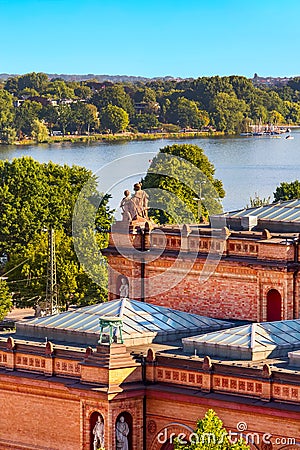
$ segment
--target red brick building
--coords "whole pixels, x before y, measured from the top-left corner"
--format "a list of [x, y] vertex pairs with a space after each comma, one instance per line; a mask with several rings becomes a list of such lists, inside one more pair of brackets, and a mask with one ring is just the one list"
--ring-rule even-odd
[[[173, 450], [172, 438], [182, 432], [188, 440], [197, 422], [210, 407], [214, 409], [233, 438], [241, 435], [248, 440], [252, 450], [300, 450], [300, 354], [298, 218], [299, 203], [288, 203], [271, 207], [233, 213], [227, 217], [226, 228], [215, 218], [214, 226], [155, 227], [132, 227], [128, 230], [118, 223], [113, 231], [106, 253], [109, 259], [111, 302], [17, 323], [17, 333], [0, 337], [0, 397], [1, 401], [0, 450], [93, 450], [93, 430], [99, 415], [104, 424], [105, 450], [118, 450], [116, 428], [122, 415], [128, 427], [128, 450]], [[123, 277], [128, 284], [130, 300], [118, 298]], [[102, 324], [106, 342], [97, 343]], [[109, 333], [108, 322], [115, 332]]]
[[[172, 435], [185, 432], [187, 440], [197, 421], [210, 407], [215, 410], [233, 436], [242, 435], [253, 442], [250, 449], [285, 449], [294, 450], [300, 448], [300, 419], [299, 352], [288, 350], [300, 348], [300, 321], [274, 322], [272, 330], [266, 322], [264, 332], [259, 328], [250, 332], [232, 324], [135, 301], [121, 300], [19, 323], [14, 337], [1, 337], [0, 342], [0, 395], [2, 408], [0, 426], [0, 449], [93, 450], [93, 429], [99, 414], [104, 422], [105, 449], [116, 450], [116, 424], [122, 414], [129, 427], [128, 444], [130, 450], [161, 450], [172, 447]], [[97, 346], [99, 318], [122, 318], [124, 343], [103, 343]], [[219, 350], [226, 347], [226, 359], [218, 356], [206, 357], [201, 353], [206, 351], [217, 332], [207, 330], [219, 330], [220, 335]], [[252, 353], [245, 353], [242, 359], [237, 359], [237, 342], [246, 349], [251, 343]], [[264, 359], [256, 360], [255, 354], [259, 355], [261, 344], [265, 346]], [[231, 353], [227, 348], [231, 339]], [[118, 332], [114, 338], [121, 341]], [[196, 333], [196, 337], [182, 337], [191, 335]], [[45, 338], [46, 332], [52, 342]], [[269, 345], [265, 344], [267, 334]], [[196, 353], [190, 345], [196, 346]]]
[[[299, 318], [300, 284], [299, 257], [300, 201], [292, 201], [279, 204], [235, 212], [213, 219], [214, 226], [157, 226], [149, 233], [133, 227], [128, 235], [128, 229], [121, 221], [115, 225], [106, 254], [108, 258], [110, 271], [110, 298], [117, 298], [121, 277], [127, 277], [130, 290], [130, 297], [165, 306], [217, 318], [256, 321], [267, 321]], [[199, 277], [204, 273], [210, 274], [204, 280]]]

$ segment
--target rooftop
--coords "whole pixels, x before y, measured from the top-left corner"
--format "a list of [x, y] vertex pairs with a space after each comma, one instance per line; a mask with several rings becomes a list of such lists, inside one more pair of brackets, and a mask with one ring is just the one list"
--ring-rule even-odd
[[267, 358], [273, 358], [286, 357], [289, 352], [300, 349], [300, 319], [249, 324], [233, 328], [182, 339], [184, 351], [188, 352], [196, 352], [200, 355], [207, 355], [220, 358], [248, 360], [261, 360]]
[[300, 232], [300, 199], [293, 199], [295, 200], [281, 201], [263, 206], [250, 208], [246, 208], [239, 210], [228, 212], [215, 217], [215, 219], [220, 218], [223, 222], [225, 217], [227, 224], [227, 226], [233, 229], [249, 229], [260, 230], [265, 228], [275, 232]]
[[[121, 318], [123, 322], [123, 338], [126, 346], [143, 344], [155, 342], [172, 342], [177, 341], [184, 337], [227, 328], [235, 325], [231, 322], [210, 318], [138, 301], [125, 299], [118, 299], [61, 313], [53, 316], [46, 316], [17, 322], [16, 329], [16, 338], [20, 337], [50, 339], [54, 342], [68, 342], [92, 345], [96, 345], [99, 338], [100, 329], [99, 324], [99, 318]], [[108, 331], [107, 327], [104, 332]]]

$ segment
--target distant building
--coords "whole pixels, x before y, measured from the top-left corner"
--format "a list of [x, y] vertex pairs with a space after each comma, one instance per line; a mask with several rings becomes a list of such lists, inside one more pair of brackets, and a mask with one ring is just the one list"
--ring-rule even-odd
[[261, 77], [254, 73], [254, 77], [252, 79], [253, 84], [256, 86], [265, 86], [269, 87], [276, 86], [283, 86], [287, 85], [289, 81], [293, 79], [295, 77]]

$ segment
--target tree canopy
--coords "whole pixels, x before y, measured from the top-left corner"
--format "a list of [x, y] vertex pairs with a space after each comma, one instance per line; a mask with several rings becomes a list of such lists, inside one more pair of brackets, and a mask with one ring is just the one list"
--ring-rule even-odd
[[101, 126], [103, 130], [110, 130], [113, 134], [121, 131], [125, 131], [129, 124], [129, 117], [126, 111], [118, 106], [109, 105], [103, 109], [100, 118]]
[[284, 201], [295, 199], [299, 199], [300, 197], [300, 183], [299, 179], [289, 183], [287, 182], [283, 182], [277, 187], [275, 192], [274, 193], [274, 200], [277, 201], [281, 200]]
[[[77, 198], [82, 188], [89, 182], [89, 201], [96, 204], [100, 195], [97, 191], [97, 182], [89, 170], [76, 166], [62, 166], [52, 163], [42, 164], [28, 157], [12, 160], [12, 162], [0, 161], [0, 255], [6, 255], [9, 261], [4, 269], [5, 272], [12, 270], [9, 275], [9, 282], [16, 280], [23, 280], [27, 281], [14, 286], [14, 292], [18, 291], [20, 299], [27, 299], [36, 296], [43, 297], [45, 289], [47, 262], [47, 234], [44, 230], [55, 229], [57, 241], [57, 265], [60, 282], [60, 288], [65, 304], [70, 296], [80, 303], [106, 299], [106, 291], [88, 279], [80, 266], [73, 248], [72, 225], [72, 215]], [[104, 197], [96, 214], [93, 232], [98, 228], [109, 228], [113, 216], [107, 207], [108, 197]], [[105, 245], [107, 236], [96, 232], [99, 249]], [[106, 277], [106, 273], [103, 269], [101, 276]]]
[[[201, 148], [195, 145], [187, 144], [176, 144], [171, 146], [167, 146], [161, 149], [159, 153], [153, 160], [143, 182], [143, 189], [149, 190], [151, 202], [150, 207], [150, 214], [158, 223], [192, 223], [200, 220], [203, 215], [206, 216], [209, 214], [220, 212], [220, 205], [219, 198], [223, 198], [225, 194], [222, 183], [220, 180], [214, 178], [215, 169]], [[199, 201], [202, 203], [199, 211]]]
[[250, 126], [258, 124], [268, 124], [279, 125], [300, 124], [300, 100], [299, 77], [290, 80], [286, 86], [258, 86], [251, 80], [241, 76], [226, 76], [200, 77], [196, 79], [174, 80], [152, 80], [137, 83], [123, 82], [101, 82], [92, 80], [82, 81], [67, 81], [60, 78], [49, 79], [45, 73], [31, 73], [9, 78], [0, 89], [0, 135], [2, 143], [10, 143], [14, 134], [9, 130], [14, 129], [20, 139], [31, 137], [33, 129], [32, 125], [35, 120], [41, 120], [47, 127], [51, 136], [53, 131], [60, 131], [64, 134], [99, 132], [113, 130], [97, 120], [102, 116], [107, 117], [107, 108], [118, 107], [128, 114], [128, 127], [132, 131], [141, 131], [146, 132], [154, 128], [179, 131], [180, 128], [190, 128], [205, 131], [209, 130], [232, 134], [251, 130]]
[[12, 295], [5, 280], [0, 278], [0, 320], [4, 320], [3, 319], [11, 309], [12, 307]]

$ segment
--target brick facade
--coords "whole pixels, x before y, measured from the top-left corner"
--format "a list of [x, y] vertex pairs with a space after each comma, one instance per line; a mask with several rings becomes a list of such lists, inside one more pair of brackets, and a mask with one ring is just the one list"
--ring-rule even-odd
[[[223, 421], [225, 428], [237, 433], [238, 422], [246, 423], [248, 433], [257, 435], [261, 440], [265, 433], [272, 435], [273, 449], [298, 449], [300, 441], [300, 415], [299, 402], [300, 396], [299, 375], [297, 371], [272, 369], [260, 362], [235, 364], [228, 362], [211, 362], [209, 358], [181, 357], [150, 351], [138, 363], [121, 344], [99, 346], [96, 353], [88, 351], [85, 355], [80, 351], [52, 348], [51, 355], [47, 355], [47, 348], [40, 344], [14, 344], [12, 349], [8, 339], [6, 346], [1, 347], [2, 365], [0, 369], [0, 402], [2, 409], [0, 425], [0, 449], [31, 450], [92, 450], [92, 431], [95, 415], [101, 414], [104, 422], [106, 450], [116, 450], [115, 427], [120, 415], [124, 415], [130, 424], [130, 450], [161, 450], [164, 439], [170, 438], [171, 433], [192, 433], [198, 419], [203, 416], [208, 409], [213, 408]], [[57, 362], [63, 361], [67, 370], [58, 374], [47, 372], [46, 367], [50, 359], [55, 367]], [[278, 446], [274, 440], [293, 439], [292, 446]], [[44, 371], [35, 367], [35, 361], [45, 361]], [[118, 376], [110, 376], [110, 372], [115, 372], [119, 360]], [[80, 371], [75, 374], [71, 369], [77, 363]], [[33, 360], [34, 364], [24, 367], [23, 358], [28, 362]], [[85, 376], [85, 367], [90, 368], [88, 381]], [[107, 376], [98, 376], [103, 372], [107, 372]], [[104, 353], [107, 359], [105, 364], [103, 357]], [[17, 363], [20, 357], [22, 364]]]
[[[238, 319], [254, 321], [266, 321], [268, 317], [267, 295], [270, 290], [275, 289], [281, 296], [280, 313], [277, 320], [299, 318], [299, 289], [300, 277], [298, 273], [298, 251], [294, 244], [277, 237], [266, 239], [264, 233], [236, 233], [225, 237], [201, 235], [191, 233], [186, 237], [182, 237], [182, 230], [164, 227], [164, 238], [153, 229], [151, 236], [151, 244], [146, 251], [139, 251], [140, 239], [124, 239], [120, 236], [122, 232], [117, 230], [111, 237], [109, 247], [105, 251], [109, 264], [109, 280], [110, 300], [118, 297], [118, 285], [120, 277], [124, 276], [128, 278], [130, 292], [129, 297], [176, 309], [222, 319]], [[199, 276], [207, 269], [207, 264], [211, 265], [209, 276], [203, 281]], [[213, 261], [212, 256], [217, 256], [217, 262]], [[128, 242], [133, 246], [128, 248]]]

